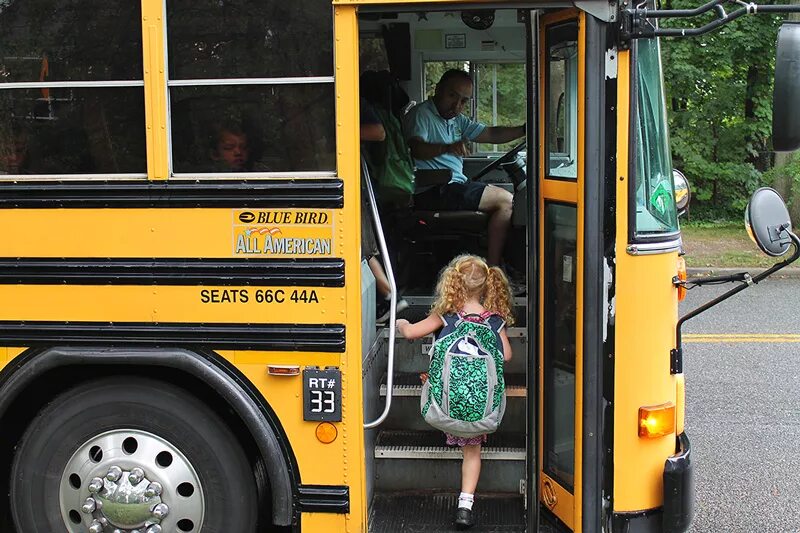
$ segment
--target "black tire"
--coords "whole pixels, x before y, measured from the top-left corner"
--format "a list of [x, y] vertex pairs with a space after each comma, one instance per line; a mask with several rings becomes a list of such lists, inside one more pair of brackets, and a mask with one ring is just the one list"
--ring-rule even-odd
[[182, 453], [194, 469], [201, 483], [205, 512], [202, 524], [195, 524], [189, 531], [207, 533], [255, 533], [258, 504], [257, 491], [251, 466], [241, 446], [227, 425], [210, 409], [195, 397], [184, 390], [161, 381], [131, 377], [127, 378], [113, 377], [85, 383], [58, 396], [38, 414], [27, 429], [17, 448], [13, 461], [10, 482], [10, 503], [13, 518], [19, 533], [54, 533], [68, 528], [61, 514], [59, 485], [67, 465], [76, 450], [95, 436], [111, 431], [126, 429], [144, 431], [164, 439]]

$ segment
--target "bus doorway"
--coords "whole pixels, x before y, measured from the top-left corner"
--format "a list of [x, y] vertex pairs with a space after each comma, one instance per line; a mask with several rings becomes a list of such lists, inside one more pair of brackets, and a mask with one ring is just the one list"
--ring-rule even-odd
[[[471, 119], [493, 127], [538, 123], [537, 12], [516, 9], [462, 10], [450, 5], [447, 10], [408, 13], [359, 9], [361, 105], [371, 107], [384, 120], [388, 144], [401, 132], [407, 111], [431, 98], [442, 75], [450, 69], [464, 70], [472, 77], [473, 95], [463, 112]], [[537, 531], [537, 419], [540, 384], [536, 372], [539, 305], [538, 242], [538, 150], [539, 127], [529, 127], [522, 140], [501, 144], [471, 143], [469, 154], [462, 159], [465, 176], [506, 190], [513, 198], [513, 212], [502, 261], [514, 288], [514, 324], [507, 329], [514, 357], [505, 367], [507, 406], [501, 427], [482, 447], [482, 469], [474, 506], [475, 531]], [[394, 343], [393, 368], [388, 368], [389, 327], [375, 326], [368, 288], [362, 301], [365, 329], [363, 379], [365, 422], [381, 421], [365, 431], [366, 481], [370, 532], [452, 531], [461, 481], [461, 450], [446, 446], [444, 435], [426, 424], [420, 415], [421, 373], [428, 370], [432, 338], [410, 341], [399, 337]], [[488, 255], [487, 215], [481, 212], [436, 210], [416, 207], [412, 193], [398, 199], [381, 179], [382, 152], [379, 143], [364, 142], [362, 148], [372, 180], [383, 231], [401, 295], [410, 306], [397, 315], [414, 322], [430, 313], [437, 274], [452, 258], [461, 253]], [[440, 178], [418, 170], [413, 177], [417, 189], [430, 188]], [[377, 89], [369, 84], [377, 72], [385, 84]], [[370, 286], [372, 275], [364, 268], [363, 288]]]

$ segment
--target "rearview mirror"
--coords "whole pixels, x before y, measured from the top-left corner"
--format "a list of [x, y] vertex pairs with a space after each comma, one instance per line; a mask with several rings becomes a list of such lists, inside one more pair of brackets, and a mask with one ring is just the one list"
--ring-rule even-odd
[[778, 33], [775, 74], [775, 83], [773, 97], [773, 146], [775, 151], [793, 151], [800, 148], [800, 23], [784, 23]]
[[685, 214], [690, 203], [691, 193], [688, 180], [682, 172], [676, 169], [673, 169], [673, 176], [675, 195], [675, 200], [678, 214], [681, 215]]
[[773, 188], [763, 187], [754, 192], [747, 206], [745, 213], [745, 223], [748, 234], [764, 253], [774, 257], [784, 255], [789, 249], [792, 241], [789, 234], [791, 230], [791, 221], [789, 213], [781, 196]]

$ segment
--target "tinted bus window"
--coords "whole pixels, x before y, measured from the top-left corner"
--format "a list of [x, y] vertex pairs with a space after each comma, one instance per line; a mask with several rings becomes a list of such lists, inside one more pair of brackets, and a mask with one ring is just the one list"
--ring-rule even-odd
[[0, 0], [0, 175], [130, 174], [143, 175], [146, 171], [146, 162], [140, 3], [127, 0]]
[[332, 5], [328, 2], [317, 0], [167, 0], [167, 11], [170, 79], [237, 78], [289, 77], [298, 76], [333, 76], [332, 27]]
[[143, 91], [141, 87], [102, 88], [75, 88], [50, 89], [16, 89], [0, 90], [0, 174], [142, 174], [146, 172], [146, 159]]
[[175, 87], [171, 89], [173, 156], [173, 169], [175, 173], [326, 171], [335, 171], [334, 93], [332, 84], [308, 84], [304, 85], [272, 85]]
[[0, 0], [0, 82], [133, 80], [142, 78], [141, 14], [140, 1], [122, 0]]
[[177, 174], [320, 172], [335, 172], [335, 136], [332, 33], [332, 8], [329, 3], [316, 0], [300, 0], [289, 2], [272, 0], [167, 0], [167, 17], [169, 52], [169, 91], [171, 115], [172, 173]]

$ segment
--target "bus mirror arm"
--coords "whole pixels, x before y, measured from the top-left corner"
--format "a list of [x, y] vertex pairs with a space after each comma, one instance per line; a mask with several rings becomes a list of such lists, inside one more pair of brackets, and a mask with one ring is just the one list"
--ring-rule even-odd
[[679, 319], [676, 328], [676, 341], [675, 348], [670, 351], [670, 370], [671, 374], [683, 373], [683, 355], [681, 333], [682, 326], [685, 322], [724, 301], [747, 288], [760, 282], [800, 258], [800, 238], [787, 228], [783, 228], [791, 240], [794, 250], [790, 257], [774, 265], [770, 268], [753, 276], [746, 272], [737, 273], [726, 276], [722, 276], [692, 279], [683, 281], [674, 278], [673, 283], [677, 286], [683, 286], [687, 288], [698, 286], [724, 283], [729, 282], [737, 282], [742, 283], [714, 299], [694, 309]]
[[[768, 14], [795, 13], [800, 12], [800, 5], [759, 5], [753, 2], [747, 2], [740, 0], [712, 0], [694, 9], [650, 9], [643, 7], [644, 3], [632, 8], [620, 9], [620, 43], [622, 48], [628, 48], [631, 41], [635, 39], [659, 37], [689, 37], [703, 35], [712, 31], [742, 16], [761, 13]], [[716, 15], [715, 19], [700, 27], [684, 28], [662, 28], [655, 25], [650, 19], [665, 18], [673, 19], [680, 18], [690, 18], [702, 15], [710, 11], [714, 11]], [[723, 8], [725, 4], [739, 7], [729, 13]]]

